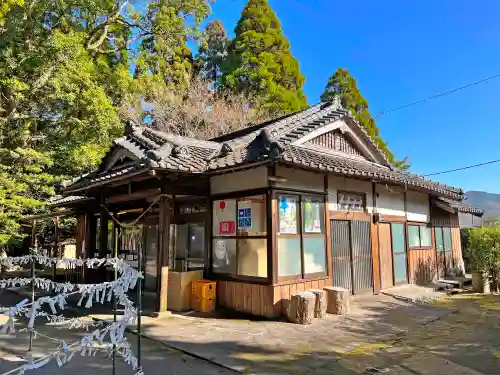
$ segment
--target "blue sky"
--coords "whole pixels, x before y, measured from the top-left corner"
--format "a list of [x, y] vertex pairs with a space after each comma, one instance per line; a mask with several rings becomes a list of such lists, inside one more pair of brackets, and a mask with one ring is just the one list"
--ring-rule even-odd
[[[306, 82], [304, 89], [310, 103], [318, 102], [327, 80], [337, 67], [347, 67], [357, 80], [362, 93], [368, 99], [372, 115], [500, 73], [500, 1], [429, 0], [415, 1], [362, 1], [352, 2], [332, 0], [269, 0], [279, 18], [285, 34], [291, 43], [293, 55], [299, 60]], [[412, 165], [412, 171], [421, 174], [446, 170], [500, 158], [500, 121], [499, 106], [500, 78], [420, 105], [385, 115], [377, 121], [383, 137], [397, 157], [409, 156]], [[481, 190], [500, 193], [500, 163], [488, 166], [433, 177], [442, 182], [469, 190]], [[212, 7], [213, 13], [210, 19], [220, 19], [231, 36], [246, 0], [218, 0]]]

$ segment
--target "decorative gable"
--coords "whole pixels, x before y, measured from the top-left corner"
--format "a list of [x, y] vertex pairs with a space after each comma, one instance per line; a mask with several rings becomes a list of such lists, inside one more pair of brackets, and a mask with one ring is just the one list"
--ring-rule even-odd
[[309, 144], [349, 154], [360, 156], [363, 154], [359, 151], [348, 137], [338, 129], [322, 134], [306, 142], [306, 144]]
[[[326, 152], [343, 153], [354, 157], [368, 160], [381, 165], [387, 166], [387, 160], [382, 152], [374, 143], [361, 125], [347, 115], [342, 118], [332, 121], [325, 121], [318, 127], [302, 135], [292, 143], [292, 145], [315, 148], [319, 151], [323, 150]], [[292, 133], [297, 131], [295, 129]]]
[[105, 159], [101, 165], [100, 170], [107, 172], [113, 170], [118, 170], [124, 167], [126, 167], [136, 162], [138, 158], [130, 152], [124, 148], [118, 147], [115, 151], [108, 155], [107, 160]]

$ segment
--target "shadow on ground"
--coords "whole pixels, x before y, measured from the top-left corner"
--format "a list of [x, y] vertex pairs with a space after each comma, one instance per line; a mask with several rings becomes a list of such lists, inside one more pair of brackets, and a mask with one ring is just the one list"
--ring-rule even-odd
[[[230, 319], [222, 319], [218, 316], [179, 318], [144, 318], [142, 329], [144, 335], [168, 345], [160, 348], [148, 349], [152, 342], [143, 338], [144, 357], [150, 356], [151, 370], [146, 375], [168, 373], [169, 353], [173, 353], [181, 358], [176, 374], [187, 374], [196, 372], [200, 374], [231, 373], [229, 369], [250, 374], [358, 374], [374, 368], [389, 368], [393, 374], [433, 375], [442, 374], [498, 374], [500, 367], [500, 296], [458, 295], [428, 304], [417, 304], [395, 300], [386, 296], [372, 296], [355, 300], [351, 314], [344, 316], [328, 316], [307, 326], [271, 321], [257, 321], [233, 314]], [[6, 340], [2, 337], [1, 344], [25, 350], [21, 343]], [[86, 316], [90, 311], [84, 309], [70, 311], [71, 316]], [[68, 330], [50, 327], [58, 337], [64, 337]], [[183, 362], [195, 361], [196, 357], [196, 365], [182, 366]], [[8, 296], [2, 294], [0, 304], [6, 305], [3, 299]], [[165, 354], [163, 367], [161, 357], [162, 349]], [[137, 339], [131, 335], [130, 340], [135, 343]], [[123, 374], [131, 370], [125, 368]]]

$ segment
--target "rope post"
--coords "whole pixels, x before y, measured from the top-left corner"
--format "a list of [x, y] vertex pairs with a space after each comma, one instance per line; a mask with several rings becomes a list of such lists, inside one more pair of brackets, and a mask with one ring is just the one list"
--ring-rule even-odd
[[[141, 328], [142, 301], [142, 278], [139, 277], [137, 281], [137, 344], [138, 358], [138, 368], [141, 369], [141, 337], [142, 333]], [[138, 271], [143, 273], [143, 258], [142, 253], [143, 249], [141, 246], [138, 250]], [[143, 231], [144, 234], [147, 234], [147, 231]]]
[[[34, 304], [35, 300], [35, 262], [34, 255], [36, 255], [37, 244], [36, 229], [36, 220], [33, 220], [32, 231], [32, 248], [30, 249], [31, 261], [30, 266], [31, 264], [31, 270], [30, 274], [31, 278], [31, 303]], [[32, 349], [33, 343], [33, 330], [29, 328], [29, 349], [28, 347], [29, 356], [31, 356]], [[32, 309], [32, 314], [36, 313]]]

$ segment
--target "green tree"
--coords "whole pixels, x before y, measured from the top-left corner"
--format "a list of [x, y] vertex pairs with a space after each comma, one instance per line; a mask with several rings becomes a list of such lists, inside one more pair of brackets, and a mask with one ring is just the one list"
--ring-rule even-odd
[[1, 4], [0, 5], [0, 26], [4, 25], [5, 22], [5, 18], [7, 14], [11, 9], [13, 7], [17, 6], [21, 6], [24, 4], [24, 0], [3, 0]]
[[368, 109], [368, 101], [362, 95], [357, 85], [356, 79], [345, 69], [339, 67], [329, 79], [326, 85], [325, 90], [321, 96], [321, 102], [333, 100], [335, 97], [339, 97], [341, 103], [344, 108], [349, 109], [362, 126], [366, 129], [369, 134], [383, 150], [392, 163], [394, 159], [392, 153], [388, 150], [387, 146], [380, 137], [380, 132], [375, 122]]
[[500, 226], [496, 223], [487, 227], [475, 228], [469, 229], [468, 236], [467, 256], [471, 261], [475, 272], [481, 273], [488, 277], [492, 287], [492, 290], [496, 292], [500, 285]]
[[290, 49], [290, 44], [283, 34], [279, 20], [266, 0], [249, 0], [244, 9], [235, 29], [235, 37], [231, 44], [227, 62], [223, 67], [223, 84], [235, 92], [245, 92], [255, 99], [255, 104], [267, 110], [273, 114], [283, 114], [299, 110], [307, 107], [307, 99], [302, 90], [305, 79], [300, 72], [299, 63], [292, 55]]
[[[142, 94], [146, 95], [156, 86], [164, 87], [174, 93], [181, 93], [186, 90], [193, 75], [193, 65], [194, 61], [191, 50], [187, 46], [188, 41], [200, 38], [198, 27], [199, 23], [207, 17], [210, 11], [210, 4], [213, 0], [160, 0], [149, 3], [146, 15], [146, 21], [143, 28], [148, 31], [138, 34], [143, 36], [140, 49], [140, 56], [137, 62], [135, 76]], [[189, 24], [194, 20], [194, 25]]]
[[201, 39], [201, 43], [196, 60], [199, 72], [202, 77], [208, 79], [213, 82], [216, 87], [219, 86], [222, 69], [222, 65], [227, 55], [227, 51], [230, 41], [219, 19], [209, 22], [204, 31]]
[[392, 153], [389, 149], [386, 142], [384, 142], [380, 135], [380, 131], [376, 124], [376, 122], [369, 111], [368, 101], [363, 96], [358, 88], [356, 79], [350, 74], [348, 70], [339, 67], [329, 79], [326, 85], [325, 90], [321, 96], [321, 102], [333, 100], [335, 97], [339, 97], [341, 103], [344, 108], [349, 109], [354, 116], [358, 121], [367, 131], [370, 136], [385, 154], [390, 163], [402, 169], [408, 169], [410, 166], [406, 157], [401, 161], [397, 161]]
[[401, 169], [405, 170], [409, 168], [408, 157], [400, 161], [395, 159], [393, 154], [389, 149], [386, 142], [381, 138], [379, 129], [368, 108], [368, 102], [362, 94], [358, 87], [356, 79], [351, 75], [347, 69], [338, 68], [328, 81], [326, 85], [325, 90], [321, 96], [321, 101], [324, 102], [332, 100], [336, 97], [339, 97], [341, 103], [344, 108], [349, 109], [354, 116], [358, 121], [367, 131], [370, 136], [384, 153], [390, 163]]
[[[175, 53], [181, 56], [187, 55], [185, 44], [188, 39], [196, 37], [196, 26], [186, 24], [193, 18], [196, 25], [208, 14], [210, 0], [159, 0], [150, 2], [146, 11], [136, 11], [129, 0], [94, 0], [90, 1], [72, 0], [10, 0], [0, 5], [0, 246], [18, 238], [17, 219], [22, 215], [38, 212], [43, 209], [42, 200], [52, 193], [54, 183], [61, 179], [74, 176], [93, 169], [101, 159], [112, 140], [122, 134], [123, 130], [119, 109], [131, 93], [147, 93], [147, 80], [155, 81], [161, 75], [162, 84], [179, 81], [178, 76], [185, 74], [178, 64], [185, 64]], [[133, 63], [146, 66], [141, 78], [134, 80], [129, 71]], [[153, 47], [135, 60], [138, 45], [143, 46], [149, 42]]]

